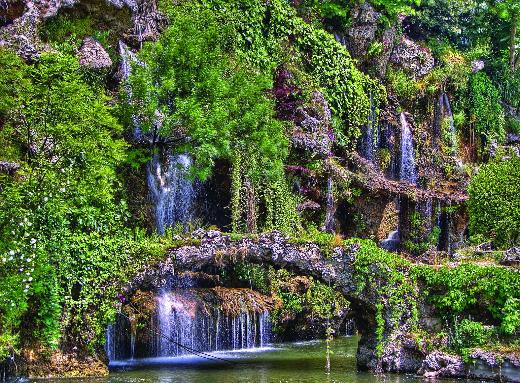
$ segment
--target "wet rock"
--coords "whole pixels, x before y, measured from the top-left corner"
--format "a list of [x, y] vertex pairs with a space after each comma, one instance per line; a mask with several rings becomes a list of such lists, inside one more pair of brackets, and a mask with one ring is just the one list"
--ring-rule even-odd
[[515, 144], [519, 144], [520, 142], [520, 134], [514, 133], [508, 133], [506, 138], [506, 142], [508, 145]]
[[[95, 13], [106, 17], [105, 21], [111, 25], [111, 29], [116, 31], [123, 37], [134, 45], [138, 46], [144, 41], [154, 40], [158, 38], [161, 31], [166, 25], [166, 18], [159, 11], [155, 0], [109, 0], [98, 2], [91, 2], [84, 0], [27, 0], [24, 8], [18, 7], [15, 12], [7, 14], [0, 13], [0, 17], [5, 20], [0, 26], [0, 46], [7, 47], [15, 51], [26, 60], [33, 60], [42, 52], [50, 48], [41, 41], [37, 28], [47, 19], [54, 17], [64, 10], [70, 11], [78, 9], [85, 14], [89, 15]], [[121, 9], [126, 9], [129, 20], [121, 21]], [[102, 61], [106, 65], [106, 56], [102, 55]]]
[[417, 371], [422, 365], [424, 355], [422, 352], [417, 346], [414, 340], [402, 334], [398, 342], [391, 342], [389, 347], [387, 347], [381, 361], [384, 371]]
[[376, 70], [376, 74], [382, 78], [386, 75], [387, 66], [395, 44], [398, 34], [396, 26], [391, 26], [384, 31], [382, 35], [380, 40], [382, 44], [382, 50], [380, 54], [375, 57], [374, 62], [374, 66]]
[[292, 135], [292, 140], [295, 146], [311, 152], [312, 153], [325, 157], [330, 154], [334, 138], [331, 125], [331, 112], [328, 104], [321, 92], [314, 92], [310, 105], [305, 106], [297, 109], [295, 118], [296, 126]]
[[28, 61], [35, 59], [43, 48], [43, 46], [38, 35], [38, 27], [42, 20], [39, 9], [30, 1], [26, 3], [24, 14], [14, 20], [8, 25], [0, 29], [0, 47], [4, 47], [16, 51], [19, 56]]
[[459, 377], [464, 376], [465, 372], [464, 364], [461, 357], [447, 354], [439, 351], [435, 351], [426, 356], [418, 373], [427, 378], [454, 377]]
[[467, 372], [466, 376], [473, 379], [503, 381], [516, 383], [520, 382], [520, 357], [511, 355], [503, 355], [490, 351], [475, 349], [470, 355], [470, 362], [467, 367]]
[[0, 161], [0, 173], [5, 173], [11, 175], [12, 175], [18, 171], [20, 167], [20, 164], [12, 162], [2, 161]]
[[464, 363], [461, 357], [447, 354], [439, 351], [435, 351], [429, 354], [425, 359], [418, 373], [427, 378], [462, 378], [514, 382], [520, 382], [520, 358], [513, 355], [505, 355], [479, 349], [476, 349], [470, 354], [468, 363]]
[[108, 68], [112, 66], [112, 61], [108, 53], [104, 49], [102, 45], [92, 37], [86, 37], [83, 41], [77, 55], [79, 59], [79, 63], [84, 66], [94, 69]]
[[434, 68], [434, 59], [432, 53], [428, 48], [424, 47], [404, 36], [401, 39], [400, 43], [395, 46], [390, 57], [390, 61], [399, 67], [405, 70], [416, 78], [421, 77], [429, 73]]
[[506, 251], [504, 256], [500, 262], [500, 264], [508, 266], [520, 266], [520, 247], [514, 247], [512, 248], [511, 248]]
[[0, 27], [11, 24], [14, 20], [18, 18], [23, 14], [25, 7], [25, 2], [21, 0], [0, 0]]
[[346, 32], [346, 43], [347, 47], [353, 56], [358, 57], [366, 55], [371, 44], [375, 39], [379, 21], [381, 14], [374, 9], [368, 2], [364, 2], [364, 3], [353, 8], [351, 12], [351, 18], [353, 21], [353, 25]]
[[471, 63], [472, 72], [475, 73], [480, 71], [484, 69], [485, 65], [485, 64], [483, 60], [473, 60]]

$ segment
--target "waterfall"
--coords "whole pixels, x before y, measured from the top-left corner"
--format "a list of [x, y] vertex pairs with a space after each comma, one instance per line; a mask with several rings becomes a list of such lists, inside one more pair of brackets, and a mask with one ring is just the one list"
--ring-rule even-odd
[[[195, 196], [193, 182], [187, 178], [192, 162], [191, 158], [185, 154], [174, 155], [169, 152], [165, 155], [154, 154], [146, 168], [147, 182], [155, 208], [156, 229], [162, 235], [166, 228], [170, 227], [179, 222], [185, 226], [192, 218], [192, 214]], [[153, 148], [161, 138], [156, 136], [160, 129], [163, 117], [160, 113], [156, 113], [156, 120], [154, 124], [154, 134], [143, 133], [140, 127], [139, 118], [132, 116], [134, 128], [134, 139], [138, 141], [146, 140]], [[121, 59], [121, 76], [123, 80], [127, 80], [131, 73], [132, 63], [143, 65], [136, 56], [124, 43], [120, 41], [119, 48]], [[132, 96], [131, 88], [127, 85], [125, 90], [131, 100]]]
[[402, 127], [401, 138], [401, 155], [400, 180], [409, 182], [415, 185], [417, 182], [417, 174], [414, 155], [413, 136], [408, 123], [405, 115], [403, 111], [400, 115], [401, 129]]
[[356, 331], [355, 320], [352, 318], [347, 318], [345, 322], [345, 336], [352, 336], [356, 335]]
[[458, 140], [454, 122], [454, 118], [448, 95], [444, 92], [440, 92], [435, 108], [434, 131], [434, 142], [437, 147], [439, 141], [442, 139], [448, 146], [450, 150], [450, 154], [456, 157], [458, 156]]
[[380, 247], [386, 250], [391, 251], [397, 251], [399, 247], [400, 242], [399, 235], [399, 230], [396, 230], [389, 233], [388, 237], [380, 242]]
[[179, 222], [185, 225], [192, 219], [193, 206], [195, 196], [193, 183], [188, 177], [192, 161], [188, 155], [184, 154], [173, 155], [167, 153], [165, 160], [161, 162], [161, 155], [155, 154], [148, 164], [147, 169], [147, 176], [148, 184], [155, 207], [156, 228], [160, 234], [164, 233], [165, 229]]
[[335, 222], [334, 218], [335, 212], [334, 193], [333, 180], [330, 175], [327, 180], [326, 208], [326, 214], [324, 226], [324, 230], [327, 232], [334, 233], [335, 229]]
[[149, 329], [138, 333], [136, 337], [131, 334], [131, 325], [127, 317], [120, 315], [115, 323], [108, 328], [106, 338], [106, 352], [110, 362], [137, 358], [160, 357], [173, 357], [185, 355], [192, 355], [194, 350], [201, 352], [211, 352], [225, 350], [240, 350], [266, 346], [270, 342], [272, 337], [271, 324], [268, 311], [253, 311], [243, 307], [241, 311], [232, 315], [223, 311], [220, 307], [207, 304], [196, 294], [189, 290], [179, 289], [160, 293], [156, 298], [155, 312]]
[[444, 112], [445, 118], [448, 122], [448, 144], [451, 149], [451, 154], [458, 157], [458, 145], [455, 127], [454, 124], [454, 119], [449, 100], [447, 94], [443, 92], [442, 95], [442, 102], [445, 107], [442, 108]]
[[[376, 123], [377, 123], [377, 118], [376, 109], [374, 104], [372, 94], [370, 97], [370, 111], [367, 123], [362, 132], [360, 144], [360, 151], [362, 156], [369, 161], [373, 161], [374, 157], [374, 152], [377, 147], [379, 143], [379, 128]], [[377, 144], [374, 147], [374, 141]]]
[[442, 209], [439, 201], [437, 216], [437, 224], [440, 230], [440, 231], [437, 249], [441, 251], [446, 251], [450, 254], [452, 253], [451, 234], [451, 219], [449, 211], [446, 209]]

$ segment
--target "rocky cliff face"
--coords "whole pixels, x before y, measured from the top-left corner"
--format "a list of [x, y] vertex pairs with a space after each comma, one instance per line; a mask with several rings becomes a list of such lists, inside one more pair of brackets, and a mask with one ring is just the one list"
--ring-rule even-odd
[[[44, 22], [60, 14], [73, 14], [77, 16], [93, 16], [98, 22], [103, 23], [114, 33], [134, 46], [138, 46], [144, 41], [157, 39], [161, 29], [165, 23], [165, 18], [158, 11], [156, 2], [147, 0], [30, 0], [23, 2], [19, 2], [8, 0], [4, 12], [0, 16], [5, 21], [0, 26], [0, 46], [4, 46], [17, 51], [20, 56], [27, 60], [31, 60], [42, 52], [52, 49], [43, 42], [39, 33], [39, 29]], [[80, 56], [85, 63], [90, 63], [98, 58], [104, 65], [109, 64], [100, 46], [93, 47], [93, 42], [89, 39]]]

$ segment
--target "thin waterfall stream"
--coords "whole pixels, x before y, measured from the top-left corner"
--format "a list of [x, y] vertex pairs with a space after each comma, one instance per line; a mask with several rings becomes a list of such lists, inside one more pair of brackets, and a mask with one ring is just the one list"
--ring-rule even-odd
[[415, 161], [415, 157], [413, 139], [413, 137], [408, 121], [403, 111], [400, 115], [401, 130], [401, 155], [400, 180], [408, 182], [412, 184], [417, 184], [417, 173]]
[[193, 217], [193, 202], [195, 198], [195, 190], [193, 181], [189, 179], [189, 172], [192, 162], [190, 156], [183, 154], [172, 154], [168, 153], [163, 160], [159, 154], [155, 154], [148, 164], [147, 169], [147, 180], [155, 210], [156, 225], [157, 231], [161, 234], [169, 227], [173, 226], [178, 222], [185, 226]]

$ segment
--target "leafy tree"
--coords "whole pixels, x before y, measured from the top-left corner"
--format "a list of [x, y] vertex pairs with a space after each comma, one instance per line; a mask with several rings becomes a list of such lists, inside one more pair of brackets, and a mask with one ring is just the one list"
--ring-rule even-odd
[[[25, 64], [6, 52], [0, 52], [0, 70], [24, 86], [10, 88], [10, 98], [16, 102], [3, 102], [5, 122], [0, 132], [0, 141], [15, 160], [22, 165], [17, 177], [0, 178], [0, 334], [0, 357], [14, 349], [20, 332], [28, 339], [48, 345], [57, 345], [62, 333], [62, 326], [85, 325], [84, 339], [79, 340], [77, 344], [87, 344], [102, 332], [100, 323], [108, 322], [107, 312], [100, 303], [108, 299], [100, 289], [109, 294], [114, 291], [103, 286], [109, 278], [118, 275], [115, 269], [129, 255], [124, 249], [126, 237], [123, 223], [126, 216], [125, 203], [115, 198], [120, 188], [116, 168], [124, 158], [125, 143], [120, 137], [122, 128], [112, 115], [105, 96], [92, 90], [83, 78], [83, 72], [74, 56], [59, 54], [43, 54], [33, 66]], [[100, 308], [96, 315], [84, 317], [96, 298]]]
[[477, 132], [489, 139], [494, 139], [503, 140], [505, 137], [505, 125], [504, 112], [501, 104], [500, 93], [491, 80], [484, 72], [475, 73], [470, 79], [469, 88], [469, 109], [472, 114]]
[[[190, 153], [194, 158], [193, 174], [203, 180], [207, 179], [211, 173], [215, 158], [224, 158], [233, 164], [233, 171], [237, 173], [233, 183], [235, 197], [233, 205], [237, 221], [241, 215], [240, 210], [245, 206], [250, 206], [247, 211], [248, 231], [255, 231], [256, 202], [259, 197], [259, 185], [277, 184], [284, 178], [283, 163], [288, 151], [288, 141], [283, 123], [275, 118], [274, 102], [267, 96], [266, 90], [272, 86], [271, 75], [262, 73], [244, 63], [232, 53], [232, 30], [230, 26], [218, 22], [214, 14], [204, 7], [178, 7], [170, 11], [170, 25], [157, 43], [145, 45], [139, 57], [143, 65], [134, 65], [129, 82], [132, 95], [127, 112], [136, 117], [144, 134], [152, 138], [152, 149], [156, 149], [164, 143], [177, 151]], [[242, 200], [241, 193], [249, 195], [246, 202]]]
[[491, 2], [491, 10], [502, 20], [507, 24], [509, 32], [509, 42], [508, 40], [509, 48], [509, 66], [512, 71], [516, 71], [520, 66], [520, 45], [517, 40], [517, 35], [520, 28], [520, 3], [516, 0], [495, 0]]

